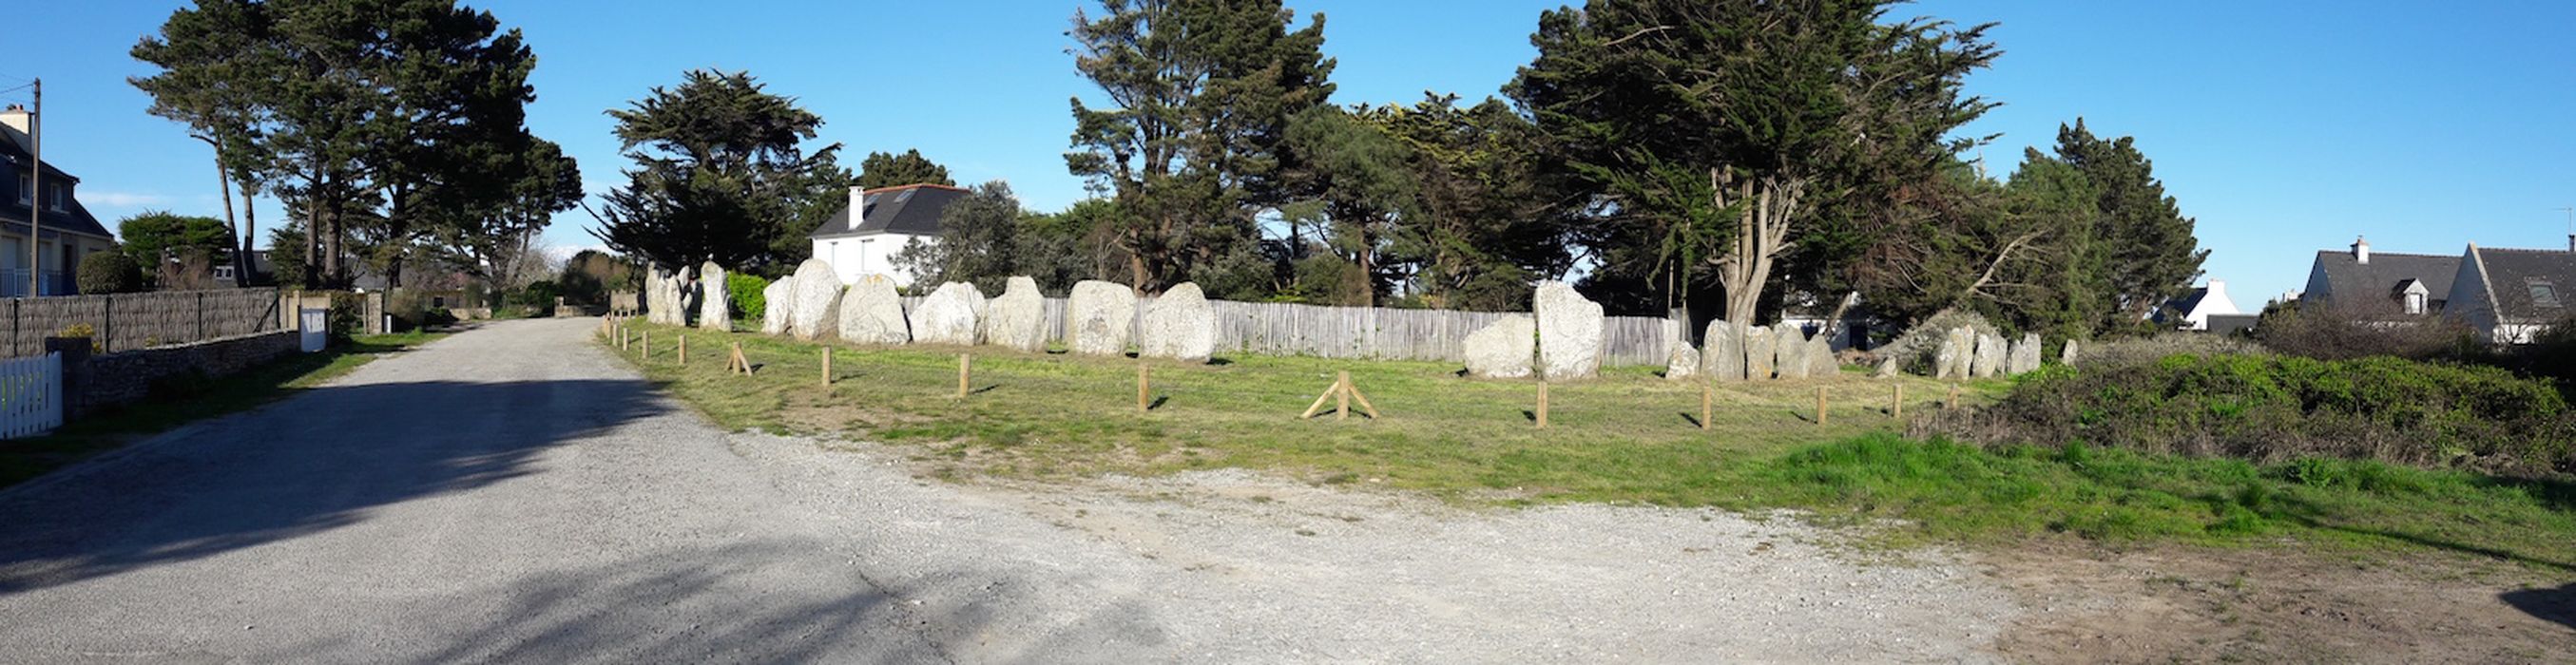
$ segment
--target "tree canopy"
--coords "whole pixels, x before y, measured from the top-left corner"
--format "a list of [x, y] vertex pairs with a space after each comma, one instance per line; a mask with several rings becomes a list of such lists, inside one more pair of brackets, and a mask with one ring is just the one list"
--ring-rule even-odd
[[872, 152], [861, 161], [855, 186], [866, 189], [922, 184], [956, 186], [946, 167], [927, 159], [916, 148], [899, 155], [881, 152]]
[[634, 163], [624, 171], [630, 182], [603, 196], [605, 205], [593, 211], [601, 225], [591, 233], [616, 250], [667, 268], [691, 267], [704, 260], [753, 271], [801, 260], [806, 255], [803, 233], [846, 201], [844, 190], [856, 180], [836, 164], [837, 143], [807, 153], [803, 143], [814, 138], [823, 120], [788, 97], [771, 93], [749, 73], [692, 70], [677, 88], [656, 87], [628, 108], [610, 110], [623, 153]]

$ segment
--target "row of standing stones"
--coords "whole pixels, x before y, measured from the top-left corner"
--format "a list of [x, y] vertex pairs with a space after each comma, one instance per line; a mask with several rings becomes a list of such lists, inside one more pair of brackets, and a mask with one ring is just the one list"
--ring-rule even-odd
[[[769, 285], [762, 333], [788, 335], [807, 341], [834, 339], [864, 345], [938, 344], [999, 346], [1027, 352], [1044, 352], [1048, 332], [1044, 297], [1031, 277], [1010, 277], [1003, 295], [988, 299], [970, 283], [942, 283], [907, 314], [892, 281], [875, 275], [844, 288], [827, 262], [808, 259], [789, 277]], [[1197, 286], [1186, 282], [1165, 291], [1145, 309], [1141, 322], [1136, 315], [1137, 299], [1131, 287], [1104, 281], [1084, 281], [1075, 285], [1066, 304], [1066, 344], [1074, 354], [1123, 355], [1132, 341], [1140, 357], [1205, 362], [1213, 355], [1217, 335], [1214, 310]]]
[[[1510, 315], [1471, 333], [1462, 344], [1469, 375], [1490, 378], [1522, 378], [1536, 375], [1545, 380], [1583, 379], [1597, 375], [1603, 350], [1604, 309], [1561, 282], [1539, 284], [1533, 299], [1533, 316]], [[1718, 319], [1706, 326], [1703, 349], [1675, 343], [1664, 375], [1672, 380], [1702, 377], [1714, 381], [1818, 378], [1833, 376], [1840, 368], [1826, 333], [1810, 337], [1795, 327], [1742, 326]], [[2034, 332], [2013, 343], [1993, 334], [1980, 335], [1963, 326], [1948, 331], [1934, 358], [1934, 376], [1941, 379], [1978, 378], [2014, 375], [2035, 371], [2041, 366], [2042, 340]], [[1891, 377], [1903, 370], [1908, 358], [1891, 356], [1880, 361], [1875, 376]], [[2061, 351], [2060, 363], [2072, 365], [2077, 357], [2077, 343], [2068, 340]]]
[[690, 315], [696, 313], [696, 325], [710, 329], [729, 330], [732, 312], [728, 298], [722, 296], [727, 273], [714, 262], [706, 262], [692, 271], [686, 268], [676, 271], [665, 271], [657, 268], [647, 273], [644, 294], [647, 320], [654, 323], [678, 326], [691, 326]]

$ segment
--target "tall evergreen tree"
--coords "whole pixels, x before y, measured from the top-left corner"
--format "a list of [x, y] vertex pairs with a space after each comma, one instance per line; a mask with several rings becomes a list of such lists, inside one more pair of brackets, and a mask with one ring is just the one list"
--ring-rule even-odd
[[2105, 253], [2101, 275], [2103, 292], [2111, 300], [2105, 327], [2132, 326], [2173, 297], [2190, 288], [2209, 252], [2198, 247], [2194, 219], [2182, 215], [2174, 198], [2166, 194], [2161, 181], [2154, 177], [2151, 162], [2136, 148], [2133, 136], [2107, 140], [2094, 136], [2080, 117], [2072, 127], [2060, 126], [2056, 158], [2082, 174], [2096, 196], [2097, 226], [2092, 234], [2099, 243], [2119, 250]]
[[1587, 182], [1609, 227], [1594, 235], [1606, 269], [1667, 275], [1675, 288], [1693, 281], [1686, 270], [1708, 270], [1725, 292], [1726, 319], [1748, 323], [1775, 278], [1774, 263], [1812, 235], [1839, 230], [1821, 223], [1836, 206], [1873, 185], [1925, 177], [1972, 141], [1952, 139], [1949, 132], [1982, 114], [1991, 104], [1960, 92], [1963, 76], [1990, 63], [1997, 53], [1978, 27], [1962, 29], [1928, 18], [1881, 24], [1888, 3], [1881, 0], [1793, 0], [1782, 2], [1679, 0], [1594, 0], [1583, 7], [1546, 12], [1532, 41], [1540, 55], [1522, 70], [1507, 91], [1534, 115], [1554, 155]]
[[635, 163], [625, 171], [631, 182], [606, 194], [604, 207], [593, 211], [601, 225], [591, 233], [616, 250], [667, 268], [691, 267], [702, 260], [755, 271], [789, 261], [779, 247], [803, 243], [799, 231], [810, 227], [811, 209], [832, 206], [849, 182], [832, 162], [838, 143], [806, 154], [802, 143], [815, 137], [822, 118], [796, 105], [795, 99], [773, 94], [748, 73], [687, 72], [678, 89], [658, 87], [626, 109], [610, 110], [623, 153]]
[[1316, 13], [1302, 29], [1288, 30], [1295, 15], [1278, 0], [1104, 0], [1099, 17], [1078, 10], [1072, 30], [1078, 72], [1098, 87], [1110, 106], [1096, 110], [1077, 96], [1070, 102], [1076, 123], [1067, 160], [1070, 173], [1089, 179], [1094, 191], [1110, 195], [1118, 206], [1116, 244], [1129, 258], [1128, 274], [1133, 287], [1151, 292], [1186, 279], [1215, 279], [1235, 288], [1260, 282], [1241, 275], [1209, 275], [1210, 271], [1240, 272], [1258, 267], [1256, 215], [1287, 202], [1280, 156], [1289, 118], [1326, 101], [1334, 88], [1327, 80], [1335, 62], [1321, 54], [1323, 16]]

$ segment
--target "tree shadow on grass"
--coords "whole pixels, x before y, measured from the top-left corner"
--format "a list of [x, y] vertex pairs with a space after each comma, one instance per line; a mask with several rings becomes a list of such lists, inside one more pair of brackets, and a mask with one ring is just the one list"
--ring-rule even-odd
[[192, 560], [352, 525], [381, 506], [474, 489], [531, 473], [530, 462], [547, 448], [659, 412], [651, 384], [637, 380], [577, 380], [497, 383], [433, 382], [346, 384], [314, 389], [254, 411], [217, 418], [0, 492], [0, 545], [0, 593], [37, 589], [150, 566]]

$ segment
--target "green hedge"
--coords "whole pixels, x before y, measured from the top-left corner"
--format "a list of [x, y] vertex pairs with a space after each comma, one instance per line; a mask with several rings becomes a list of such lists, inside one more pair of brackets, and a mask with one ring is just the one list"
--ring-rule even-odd
[[725, 286], [736, 316], [742, 320], [759, 321], [765, 318], [765, 289], [771, 284], [770, 280], [755, 275], [735, 273], [727, 273]]
[[1999, 405], [1961, 425], [1958, 433], [1982, 439], [2054, 445], [2072, 440], [2149, 451], [2273, 461], [2312, 456], [2369, 459], [2426, 466], [2567, 467], [2576, 424], [2563, 397], [2549, 383], [2521, 378], [2501, 369], [2414, 361], [2383, 357], [2328, 362], [2295, 356], [2171, 355], [2151, 364], [2082, 368], [2052, 367], [2025, 377]]

